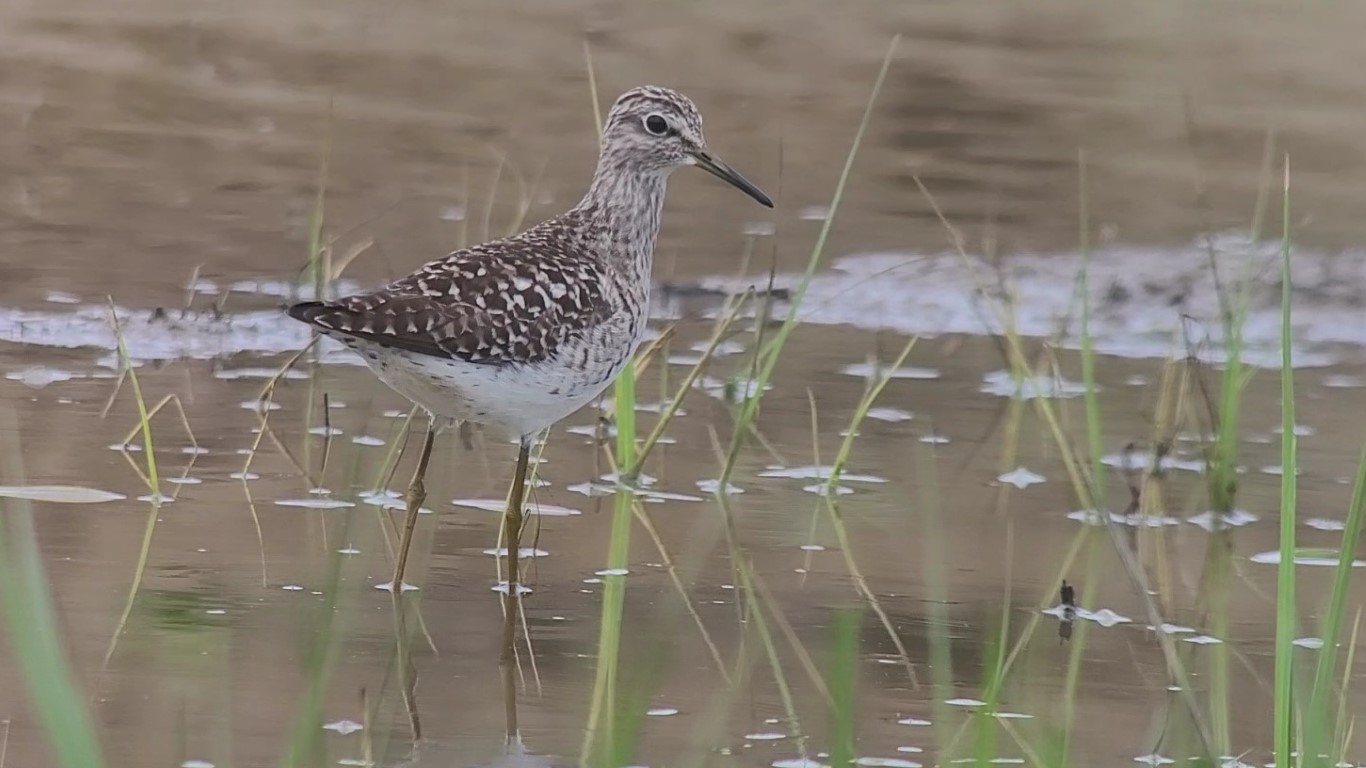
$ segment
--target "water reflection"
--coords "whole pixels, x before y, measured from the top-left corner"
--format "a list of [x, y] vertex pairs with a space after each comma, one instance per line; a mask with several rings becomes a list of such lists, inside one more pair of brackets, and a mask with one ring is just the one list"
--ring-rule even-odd
[[[94, 4], [10, 6], [0, 27], [1, 245], [8, 256], [0, 289], [0, 394], [19, 412], [27, 477], [5, 479], [9, 496], [28, 495], [68, 650], [114, 764], [277, 764], [309, 700], [322, 711], [297, 732], [321, 739], [328, 758], [412, 765], [573, 765], [580, 748], [591, 699], [604, 591], [614, 481], [600, 447], [617, 425], [588, 409], [550, 437], [536, 492], [534, 595], [504, 612], [490, 559], [508, 466], [481, 434], [435, 451], [430, 509], [414, 532], [424, 589], [395, 595], [375, 589], [392, 573], [392, 462], [408, 412], [334, 347], [276, 381], [270, 407], [261, 388], [308, 334], [281, 319], [276, 304], [296, 292], [326, 154], [325, 237], [336, 255], [355, 254], [343, 291], [373, 285], [449, 248], [558, 207], [582, 177], [594, 139], [582, 59], [587, 27], [604, 85], [663, 80], [697, 92], [729, 154], [782, 183], [780, 214], [771, 232], [682, 179], [662, 237], [656, 327], [679, 321], [669, 350], [641, 376], [639, 423], [648, 428], [704, 345], [719, 302], [754, 285], [782, 316], [811, 250], [887, 33], [908, 33], [793, 335], [730, 477], [720, 480], [738, 397], [756, 388], [752, 353], [773, 338], [763, 322], [731, 338], [658, 446], [640, 502], [659, 540], [636, 533], [622, 615], [624, 711], [640, 720], [640, 764], [824, 762], [829, 622], [842, 606], [877, 601], [889, 626], [864, 627], [857, 650], [858, 730], [865, 765], [969, 761], [966, 732], [995, 760], [1022, 760], [1019, 742], [1067, 731], [1078, 763], [1182, 760], [1205, 741], [1264, 764], [1279, 514], [1278, 378], [1260, 370], [1244, 389], [1235, 505], [1210, 504], [1208, 391], [1225, 362], [1211, 259], [1226, 277], [1250, 272], [1248, 360], [1279, 367], [1275, 243], [1249, 238], [1267, 135], [1294, 157], [1296, 385], [1300, 394], [1302, 620], [1313, 628], [1339, 543], [1366, 411], [1359, 296], [1366, 283], [1360, 161], [1366, 155], [1361, 6], [1307, 9], [1258, 2], [1174, 9], [1046, 1], [1023, 10], [1006, 3], [786, 5], [710, 1], [680, 9], [468, 2], [457, 8], [254, 6], [192, 17], [162, 0], [133, 0], [114, 14]], [[1054, 429], [1084, 443], [1077, 295], [1078, 149], [1086, 149], [1095, 237], [1089, 258], [1107, 505], [1078, 503]], [[11, 663], [0, 662], [0, 719], [9, 719], [7, 764], [53, 762]], [[923, 334], [857, 431], [833, 499], [822, 496], [864, 386], [903, 334]], [[140, 416], [116, 354], [109, 295], [150, 406], [175, 394], [193, 439], [172, 404], [152, 418], [152, 449], [129, 435]], [[1034, 371], [1016, 371], [983, 333], [1005, 330], [994, 301], [1010, 303]], [[319, 614], [334, 615], [332, 676], [314, 692], [309, 660]], [[1135, 590], [1103, 531], [1113, 531], [1150, 589]], [[982, 671], [1003, 655], [1015, 664], [995, 691]], [[1193, 689], [1169, 679], [1169, 649], [1192, 671]], [[1060, 648], [1041, 609], [1061, 597]], [[919, 179], [958, 230], [952, 238], [919, 190]], [[1306, 628], [1295, 653], [1318, 654], [1328, 644]], [[1205, 724], [1187, 717], [1189, 695], [1210, 703]]]

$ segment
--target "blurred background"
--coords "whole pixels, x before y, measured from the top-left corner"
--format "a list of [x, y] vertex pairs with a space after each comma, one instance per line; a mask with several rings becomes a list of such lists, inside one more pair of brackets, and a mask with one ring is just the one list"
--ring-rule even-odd
[[[853, 2], [699, 0], [695, 2], [233, 2], [13, 0], [0, 5], [0, 330], [9, 484], [65, 485], [124, 497], [97, 505], [34, 502], [30, 532], [9, 509], [11, 555], [34, 546], [48, 575], [60, 642], [109, 766], [577, 764], [596, 712], [606, 578], [625, 582], [618, 706], [632, 734], [627, 760], [650, 765], [818, 766], [844, 731], [828, 710], [840, 610], [862, 611], [854, 643], [855, 751], [866, 766], [1006, 761], [1038, 765], [1159, 763], [1199, 754], [1199, 731], [1251, 765], [1270, 761], [1277, 528], [1281, 485], [1279, 339], [1284, 163], [1291, 177], [1302, 545], [1338, 555], [1363, 431], [1366, 156], [1366, 5], [1252, 0]], [[580, 514], [542, 517], [518, 674], [510, 689], [497, 670], [502, 620], [494, 592], [497, 514], [449, 502], [502, 498], [513, 450], [491, 439], [440, 442], [411, 614], [372, 587], [388, 575], [390, 523], [370, 490], [403, 488], [412, 456], [386, 484], [408, 406], [334, 348], [308, 353], [275, 389], [268, 424], [256, 404], [270, 376], [310, 340], [277, 307], [315, 288], [323, 248], [330, 291], [374, 286], [460, 245], [507, 234], [576, 203], [596, 163], [595, 108], [646, 82], [679, 88], [700, 105], [712, 149], [775, 197], [776, 211], [760, 209], [703, 174], [674, 175], [655, 261], [657, 326], [676, 333], [640, 378], [639, 400], [657, 412], [698, 360], [708, 367], [645, 469], [661, 492], [629, 544], [629, 577], [604, 576], [613, 519], [613, 490], [586, 486], [611, 470], [590, 410], [551, 431], [537, 498]], [[729, 506], [713, 498], [765, 323], [740, 322], [713, 355], [701, 355], [730, 295], [772, 284], [779, 321], [828, 226], [808, 292], [753, 429], [744, 424]], [[1071, 451], [1151, 463], [1153, 446], [1186, 463], [1164, 477], [1108, 472], [1098, 482], [1117, 515], [1141, 487], [1143, 508], [1120, 523], [1152, 589], [1139, 591], [1068, 477]], [[0, 656], [0, 767], [58, 764], [18, 655]], [[1085, 639], [1062, 640], [1051, 614], [1063, 578], [1104, 614]], [[1092, 308], [1101, 444], [1086, 445], [1080, 297]], [[1298, 637], [1314, 639], [1334, 569], [1301, 567]], [[1245, 358], [1232, 403], [1224, 386], [1229, 296], [1245, 300]], [[836, 515], [821, 485], [850, 431], [847, 492]], [[913, 335], [919, 338], [870, 411], [860, 405], [880, 361], [894, 360]], [[1159, 637], [1174, 638], [1203, 714], [1191, 716]], [[1210, 494], [1212, 431], [1241, 429], [1217, 454], [1237, 494]], [[1361, 670], [1346, 658], [1336, 723], [1351, 722]], [[168, 399], [144, 445], [129, 367], [148, 406]], [[505, 743], [507, 701], [520, 706], [521, 746]], [[866, 108], [871, 110], [842, 196], [835, 193]], [[1342, 731], [1333, 756], [1355, 765], [1366, 753]], [[126, 360], [117, 355], [110, 303], [125, 322]], [[147, 452], [160, 459], [156, 490], [147, 489]], [[1294, 657], [1313, 680], [1311, 641]], [[1152, 632], [1150, 608], [1176, 629]], [[1339, 607], [1349, 630], [1360, 598]]]

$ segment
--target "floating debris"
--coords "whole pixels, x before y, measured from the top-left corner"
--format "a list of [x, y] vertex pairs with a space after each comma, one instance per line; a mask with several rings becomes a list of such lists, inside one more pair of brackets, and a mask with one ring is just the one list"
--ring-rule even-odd
[[591, 497], [598, 497], [611, 495], [615, 493], [617, 489], [613, 486], [600, 483], [588, 482], [584, 482], [567, 486], [565, 490]]
[[1045, 614], [1067, 619], [1073, 616], [1092, 621], [1104, 627], [1109, 628], [1120, 624], [1131, 623], [1132, 619], [1107, 608], [1094, 611], [1066, 604], [1061, 604], [1041, 611]]
[[1292, 640], [1292, 645], [1313, 650], [1318, 650], [1323, 648], [1325, 644], [1322, 638], [1315, 637], [1304, 637]]
[[[760, 389], [756, 380], [748, 378], [732, 378], [723, 380], [707, 375], [703, 375], [697, 379], [694, 385], [703, 390], [706, 394], [729, 403], [738, 403], [754, 397]], [[773, 387], [772, 383], [767, 383], [762, 387], [763, 391], [770, 391]]]
[[[454, 499], [451, 503], [456, 506], [472, 508], [496, 512], [506, 512], [507, 501], [502, 499]], [[546, 504], [533, 503], [524, 510], [526, 514], [545, 516], [577, 516], [583, 514], [578, 510], [565, 507]]]
[[985, 375], [979, 391], [986, 394], [1023, 400], [1077, 397], [1085, 393], [1086, 389], [1084, 384], [1063, 379], [1037, 375], [1025, 377], [1017, 377], [1013, 372], [1006, 370], [997, 370]]
[[1309, 518], [1304, 520], [1304, 524], [1308, 527], [1323, 531], [1335, 532], [1345, 530], [1345, 521], [1341, 520], [1325, 518]]
[[1031, 485], [1045, 482], [1045, 477], [1033, 472], [1022, 466], [1016, 467], [1016, 469], [998, 476], [997, 480], [1014, 486], [1020, 489], [1025, 489]]
[[649, 716], [658, 717], [671, 716], [679, 714], [679, 710], [671, 707], [655, 707], [647, 710], [645, 715]]
[[[1134, 527], [1146, 527], [1153, 528], [1180, 525], [1181, 519], [1171, 516], [1151, 515], [1139, 512], [1126, 515], [1109, 512], [1109, 518], [1112, 523]], [[1099, 511], [1093, 510], [1077, 510], [1067, 514], [1068, 519], [1080, 521], [1086, 524], [1099, 526], [1106, 524]]]
[[32, 486], [0, 486], [0, 497], [42, 502], [76, 504], [100, 503], [127, 499], [126, 495], [97, 489], [77, 486], [53, 485], [34, 485]]
[[[835, 467], [824, 465], [812, 465], [785, 467], [778, 465], [770, 465], [765, 470], [758, 473], [758, 477], [801, 479], [830, 480]], [[846, 472], [840, 472], [838, 479], [842, 481], [876, 483], [887, 483], [887, 479], [879, 476]]]
[[921, 763], [901, 758], [871, 757], [858, 757], [853, 761], [855, 765], [885, 768], [922, 768]]
[[907, 366], [892, 368], [873, 363], [864, 362], [846, 365], [840, 370], [843, 374], [867, 379], [876, 378], [926, 380], [938, 379], [942, 376], [938, 368]]
[[932, 433], [920, 437], [918, 442], [929, 444], [947, 444], [951, 441], [948, 437], [941, 435]]
[[[543, 557], [548, 556], [549, 552], [538, 548], [530, 547], [519, 547], [518, 554], [520, 559]], [[483, 550], [483, 554], [503, 558], [508, 556], [508, 548], [504, 547], [498, 548], [491, 548]]]
[[1209, 532], [1230, 528], [1241, 527], [1260, 520], [1257, 516], [1245, 510], [1235, 509], [1229, 512], [1217, 515], [1212, 511], [1207, 511], [1186, 519], [1187, 523], [1193, 524]]
[[1324, 377], [1322, 381], [1323, 386], [1333, 388], [1357, 388], [1366, 387], [1366, 378], [1360, 376], [1343, 374], [1331, 374]]
[[914, 418], [914, 413], [906, 410], [892, 407], [872, 407], [867, 410], [865, 414], [866, 418], [875, 420], [895, 423], [910, 420]]
[[757, 732], [744, 735], [744, 739], [752, 741], [774, 741], [788, 738], [788, 734], [781, 732]]
[[[1334, 567], [1338, 565], [1338, 556], [1336, 552], [1331, 550], [1321, 550], [1313, 551], [1301, 550], [1299, 554], [1294, 556], [1294, 563], [1300, 565]], [[1252, 562], [1262, 564], [1280, 564], [1280, 552], [1275, 550], [1254, 554], [1248, 559]], [[1352, 567], [1366, 567], [1366, 560], [1354, 559], [1351, 563]]]
[[704, 479], [696, 481], [696, 486], [702, 491], [718, 495], [735, 495], [744, 493], [745, 491], [742, 487], [727, 483], [723, 490], [718, 479]]
[[846, 486], [840, 485], [831, 486], [825, 483], [802, 486], [802, 491], [824, 497], [849, 495], [855, 493], [854, 489]]
[[80, 377], [80, 374], [71, 371], [43, 366], [34, 366], [19, 370], [7, 372], [5, 376], [7, 379], [20, 382], [33, 389], [41, 389], [51, 384], [68, 381]]
[[645, 490], [643, 491], [636, 491], [636, 495], [647, 501], [656, 502], [674, 501], [689, 502], [701, 502], [706, 500], [701, 497], [693, 495], [666, 491]]
[[[1119, 469], [1130, 471], [1144, 471], [1152, 469], [1153, 461], [1153, 454], [1149, 452], [1128, 451], [1128, 452], [1107, 454], [1100, 459], [1104, 465]], [[1202, 459], [1185, 459], [1167, 453], [1158, 460], [1158, 469], [1163, 471], [1172, 470], [1188, 471], [1202, 473], [1206, 470], [1206, 462]]]
[[630, 571], [625, 568], [607, 568], [595, 572], [595, 575], [600, 576], [624, 576], [628, 575]]
[[278, 506], [307, 508], [324, 510], [348, 508], [354, 507], [355, 503], [343, 500], [330, 498], [307, 498], [303, 499], [285, 499], [275, 500], [274, 504]]
[[340, 734], [345, 735], [363, 730], [364, 726], [360, 723], [350, 720], [345, 719], [325, 724], [321, 727], [325, 730], [333, 731]]
[[[503, 580], [494, 585], [490, 590], [504, 594], [509, 594], [509, 589], [508, 582]], [[533, 593], [533, 589], [524, 585], [518, 584], [516, 588], [516, 595], [521, 596]], [[407, 586], [405, 583], [405, 590]]]
[[[391, 593], [395, 591], [392, 580], [385, 582], [374, 584], [374, 589]], [[402, 582], [401, 587], [401, 592], [418, 591], [420, 587], [406, 582]]]
[[[1295, 424], [1292, 430], [1293, 434], [1298, 437], [1307, 437], [1315, 435], [1315, 430], [1312, 426], [1300, 424]], [[1274, 425], [1271, 431], [1274, 434], [1279, 435], [1283, 434], [1283, 425]]]
[[378, 437], [367, 435], [358, 435], [352, 437], [350, 441], [353, 444], [371, 447], [385, 446], [387, 441]]

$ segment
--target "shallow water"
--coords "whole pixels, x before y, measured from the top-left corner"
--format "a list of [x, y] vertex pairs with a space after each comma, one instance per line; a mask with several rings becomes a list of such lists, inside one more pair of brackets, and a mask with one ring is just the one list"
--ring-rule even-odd
[[[1209, 259], [1227, 276], [1251, 275], [1248, 360], [1278, 368], [1276, 247], [1246, 238], [1257, 209], [1268, 134], [1292, 157], [1296, 246], [1301, 546], [1336, 546], [1366, 419], [1366, 347], [1361, 316], [1366, 90], [1357, 6], [1291, 10], [1274, 3], [960, 3], [936, 5], [706, 2], [667, 9], [606, 2], [384, 7], [347, 2], [205, 6], [138, 0], [112, 8], [86, 3], [7, 4], [0, 12], [0, 249], [0, 366], [25, 472], [0, 493], [35, 496], [36, 529], [67, 649], [113, 765], [277, 765], [300, 717], [318, 637], [334, 639], [315, 733], [330, 765], [372, 754], [383, 765], [569, 765], [578, 754], [589, 709], [605, 581], [626, 580], [623, 671], [641, 719], [638, 764], [799, 765], [798, 734], [749, 622], [713, 487], [730, 430], [726, 377], [744, 376], [753, 335], [736, 335], [652, 457], [641, 496], [668, 558], [636, 527], [625, 576], [606, 571], [613, 498], [591, 408], [557, 426], [542, 458], [525, 610], [531, 639], [515, 689], [523, 746], [506, 755], [495, 508], [511, 473], [511, 445], [439, 441], [404, 615], [377, 586], [390, 578], [385, 519], [409, 471], [409, 456], [391, 483], [377, 476], [401, 433], [406, 406], [334, 347], [281, 381], [262, 437], [256, 400], [267, 378], [309, 335], [277, 314], [300, 274], [322, 157], [327, 161], [326, 229], [340, 255], [359, 251], [343, 288], [373, 285], [455, 245], [512, 228], [524, 199], [531, 219], [573, 202], [592, 164], [593, 129], [582, 45], [587, 33], [604, 96], [644, 79], [679, 86], [700, 101], [714, 148], [780, 200], [769, 214], [694, 173], [675, 176], [657, 262], [657, 326], [681, 317], [670, 357], [695, 360], [716, 305], [700, 288], [789, 287], [807, 260], [890, 32], [904, 35], [802, 317], [760, 413], [763, 443], [746, 449], [731, 480], [735, 537], [797, 641], [824, 670], [835, 612], [862, 604], [849, 555], [910, 655], [909, 671], [877, 618], [865, 609], [859, 644], [858, 751], [865, 765], [950, 762], [973, 754], [939, 741], [969, 723], [1002, 619], [1014, 640], [1039, 616], [996, 713], [1031, 745], [1060, 725], [1069, 652], [1050, 614], [1059, 577], [1077, 585], [1088, 630], [1072, 741], [1080, 764], [1119, 764], [1180, 749], [1157, 735], [1179, 710], [1143, 607], [1093, 514], [1079, 509], [1048, 427], [1026, 398], [1046, 394], [1083, 441], [1075, 310], [1079, 149], [1086, 155], [1105, 452], [1122, 465], [1125, 445], [1157, 436], [1169, 359], [1223, 360]], [[1280, 449], [1277, 375], [1265, 370], [1246, 391], [1239, 509], [1212, 535], [1196, 444], [1177, 440], [1160, 515], [1126, 521], [1203, 695], [1216, 646], [1233, 651], [1229, 749], [1255, 765], [1268, 760]], [[120, 449], [138, 418], [127, 382], [101, 419], [118, 377], [109, 303], [114, 304], [149, 402], [177, 395], [194, 440], [169, 404], [153, 424], [163, 503], [127, 628], [104, 663], [134, 576], [149, 516], [141, 445]], [[859, 431], [837, 498], [850, 535], [846, 552], [818, 495], [865, 384], [869, 359], [891, 359], [908, 334], [924, 334]], [[13, 662], [0, 658], [0, 707], [9, 766], [51, 763]], [[1039, 360], [1056, 351], [1061, 375], [1016, 388], [994, 338], [1002, 299]], [[823, 700], [785, 635], [780, 650], [811, 760], [830, 749]], [[1300, 567], [1306, 656], [1328, 569]], [[642, 380], [640, 401], [660, 403], [688, 370], [672, 363], [663, 389], [656, 364]], [[1225, 631], [1206, 607], [1211, 576], [1231, 572]], [[398, 671], [414, 669], [422, 738], [415, 741]], [[685, 605], [696, 612], [739, 685], [728, 689]], [[914, 181], [919, 177], [963, 236], [963, 258]], [[930, 668], [934, 637], [950, 639], [952, 670]], [[1002, 724], [996, 758], [1028, 756]], [[1182, 429], [1204, 429], [1194, 387]], [[1128, 497], [1118, 474], [1109, 483], [1114, 514]], [[1080, 560], [1066, 557], [1088, 529]]]

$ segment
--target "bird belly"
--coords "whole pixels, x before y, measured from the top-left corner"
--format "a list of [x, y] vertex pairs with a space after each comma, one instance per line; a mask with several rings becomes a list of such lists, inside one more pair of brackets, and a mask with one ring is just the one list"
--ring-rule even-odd
[[520, 364], [482, 364], [410, 353], [351, 339], [347, 343], [360, 354], [372, 371], [390, 388], [438, 418], [477, 423], [512, 438], [537, 434], [590, 402], [613, 380], [630, 356], [631, 348], [623, 350], [619, 359], [589, 360], [587, 365], [576, 365], [577, 360], [563, 354], [544, 362]]

